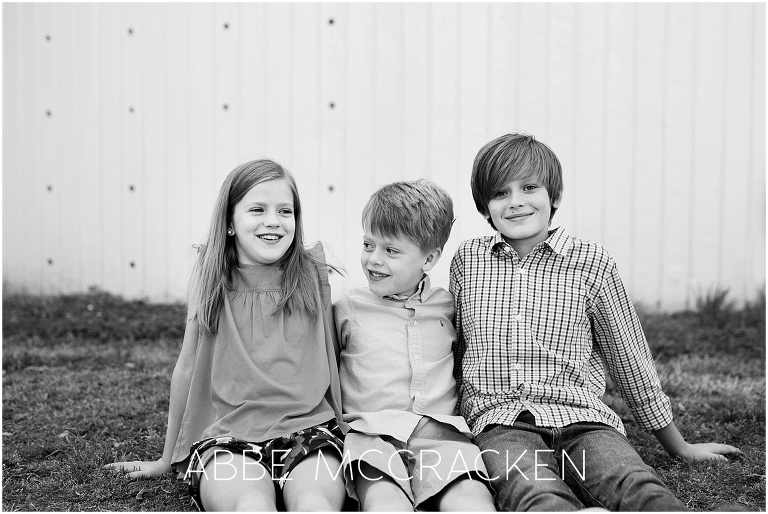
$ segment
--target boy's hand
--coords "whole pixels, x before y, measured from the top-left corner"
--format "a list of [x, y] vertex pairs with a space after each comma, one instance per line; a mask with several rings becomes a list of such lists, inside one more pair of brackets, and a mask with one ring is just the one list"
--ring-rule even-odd
[[153, 478], [158, 477], [172, 470], [171, 466], [165, 462], [162, 458], [155, 461], [140, 461], [118, 462], [107, 464], [102, 468], [126, 472], [128, 477], [133, 478]]
[[670, 455], [681, 458], [687, 461], [704, 461], [709, 460], [728, 461], [725, 455], [740, 456], [742, 452], [739, 449], [729, 445], [714, 443], [697, 443], [693, 444], [686, 442], [672, 421], [668, 425], [652, 432], [655, 436]]
[[729, 461], [724, 455], [731, 454], [741, 454], [742, 452], [737, 448], [729, 445], [716, 443], [685, 443], [688, 445], [678, 453], [679, 457], [687, 461], [704, 461], [708, 460]]

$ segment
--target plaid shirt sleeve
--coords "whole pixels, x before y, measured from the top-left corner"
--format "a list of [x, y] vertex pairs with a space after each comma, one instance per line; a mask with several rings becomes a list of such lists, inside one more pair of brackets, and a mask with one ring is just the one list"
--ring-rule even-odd
[[596, 346], [605, 360], [608, 373], [618, 388], [622, 397], [639, 424], [647, 430], [656, 430], [664, 427], [672, 421], [672, 413], [668, 397], [663, 393], [650, 351], [635, 310], [625, 290], [614, 261], [610, 259], [601, 285], [594, 299], [593, 310], [593, 333]]
[[461, 255], [461, 248], [458, 249], [453, 258], [450, 267], [449, 286], [449, 290], [454, 297], [454, 315], [453, 322], [456, 333], [456, 341], [453, 348], [454, 358], [454, 375], [456, 383], [456, 389], [458, 398], [457, 403], [457, 412], [460, 412], [462, 383], [462, 361], [466, 346], [462, 329], [461, 286], [463, 274], [463, 265]]

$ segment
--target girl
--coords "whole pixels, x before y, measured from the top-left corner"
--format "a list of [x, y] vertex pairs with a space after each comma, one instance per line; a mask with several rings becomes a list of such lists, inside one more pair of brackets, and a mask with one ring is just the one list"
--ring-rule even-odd
[[287, 510], [340, 511], [346, 494], [340, 473], [342, 440], [340, 397], [337, 363], [338, 347], [334, 334], [327, 267], [321, 243], [307, 251], [303, 246], [302, 212], [294, 178], [281, 166], [269, 160], [256, 160], [235, 168], [223, 183], [213, 212], [207, 243], [200, 247], [190, 283], [188, 321], [180, 355], [172, 376], [167, 432], [163, 454], [157, 461], [116, 462], [106, 467], [127, 471], [129, 477], [155, 477], [175, 469], [189, 481], [192, 498], [199, 509], [234, 511], [274, 510], [280, 493]]

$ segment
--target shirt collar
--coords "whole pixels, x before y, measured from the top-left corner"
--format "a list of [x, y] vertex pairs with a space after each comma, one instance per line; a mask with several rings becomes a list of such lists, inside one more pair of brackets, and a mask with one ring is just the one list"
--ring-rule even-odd
[[564, 257], [573, 245], [573, 243], [563, 227], [559, 227], [556, 229], [549, 232], [549, 236], [545, 243], [556, 253]]
[[[571, 240], [568, 236], [563, 227], [559, 227], [548, 232], [548, 239], [536, 246], [542, 249], [542, 245], [546, 245], [556, 254], [564, 256], [573, 244]], [[489, 253], [491, 253], [499, 247], [504, 247], [505, 245], [511, 248], [511, 245], [505, 241], [499, 230], [494, 235], [490, 242]]]
[[382, 298], [393, 301], [406, 302], [413, 300], [417, 300], [423, 303], [427, 301], [432, 292], [430, 280], [428, 275], [424, 274], [423, 278], [418, 284], [416, 292], [409, 296], [403, 295], [387, 295]]

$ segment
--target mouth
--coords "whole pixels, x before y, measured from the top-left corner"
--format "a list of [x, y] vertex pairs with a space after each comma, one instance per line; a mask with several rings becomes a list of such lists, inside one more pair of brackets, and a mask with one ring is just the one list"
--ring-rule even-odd
[[367, 270], [370, 279], [375, 280], [380, 280], [388, 277], [391, 275], [389, 275], [371, 270]]
[[522, 221], [529, 218], [529, 217], [533, 215], [533, 213], [522, 213], [518, 214], [515, 214], [505, 217], [506, 220], [514, 222]]
[[258, 234], [256, 237], [266, 242], [273, 243], [278, 241], [282, 239], [284, 236], [277, 234], [273, 234], [269, 233], [271, 234]]

